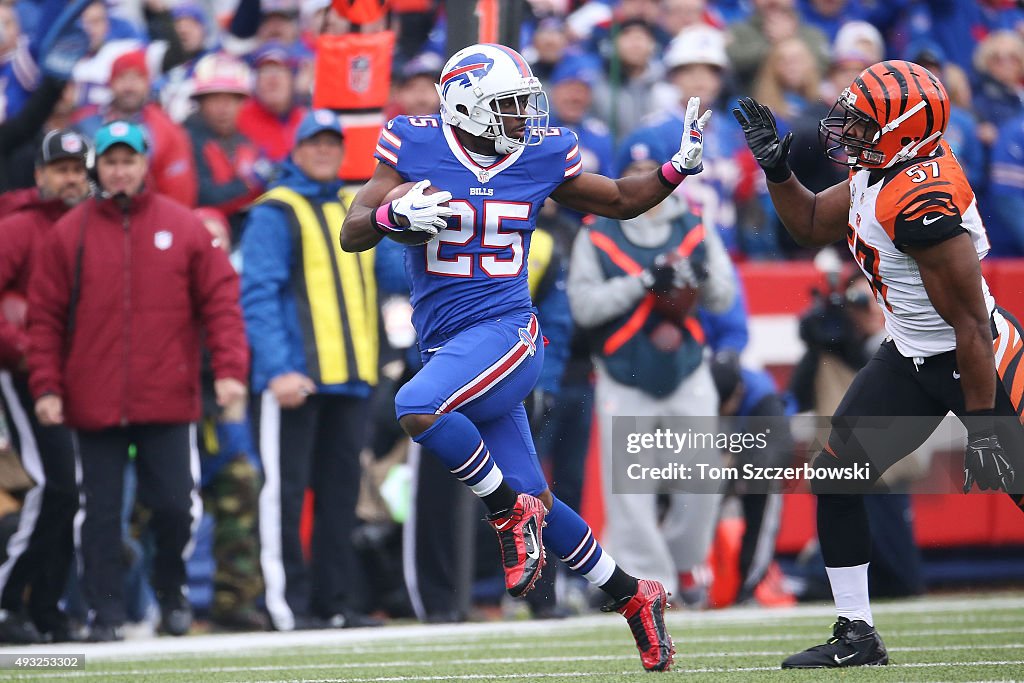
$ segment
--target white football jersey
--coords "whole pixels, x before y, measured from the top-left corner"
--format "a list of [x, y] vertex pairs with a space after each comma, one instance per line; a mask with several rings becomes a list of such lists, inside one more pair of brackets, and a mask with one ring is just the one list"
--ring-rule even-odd
[[[851, 197], [847, 238], [850, 250], [871, 284], [877, 301], [883, 309], [887, 330], [901, 354], [907, 357], [928, 357], [956, 349], [955, 332], [931, 305], [916, 262], [899, 247], [928, 245], [965, 231], [971, 236], [979, 261], [989, 252], [989, 244], [972, 189], [947, 144], [943, 142], [934, 156], [904, 166], [869, 185], [870, 172], [864, 169], [850, 174]], [[983, 277], [982, 284], [988, 310], [992, 311], [996, 304]]]

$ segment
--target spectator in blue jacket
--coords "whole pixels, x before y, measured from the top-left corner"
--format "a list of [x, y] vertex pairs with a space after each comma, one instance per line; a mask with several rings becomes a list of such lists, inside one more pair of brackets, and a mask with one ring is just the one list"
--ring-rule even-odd
[[[369, 396], [378, 380], [378, 308], [374, 253], [350, 254], [338, 250], [338, 231], [353, 196], [345, 191], [337, 175], [345, 153], [340, 119], [328, 110], [310, 111], [299, 125], [291, 158], [282, 164], [279, 180], [259, 199], [250, 214], [241, 247], [243, 256], [242, 303], [253, 360], [252, 388], [259, 396], [255, 410], [265, 482], [260, 498], [261, 560], [266, 584], [266, 605], [275, 630], [317, 627], [353, 627], [373, 623], [360, 613], [361, 592], [352, 540], [361, 469], [359, 455], [365, 443]], [[311, 563], [307, 565], [298, 531], [307, 487], [314, 493]]]
[[979, 127], [979, 136], [984, 144], [990, 146], [995, 142], [998, 127], [1024, 110], [1024, 40], [1015, 32], [1007, 30], [993, 33], [978, 44], [974, 54], [974, 65], [978, 78], [974, 96], [974, 111], [984, 124]]
[[573, 55], [561, 60], [551, 74], [549, 91], [551, 104], [550, 125], [567, 127], [578, 135], [584, 171], [610, 176], [614, 175], [613, 162], [613, 142], [609, 129], [604, 122], [592, 115], [593, 87], [601, 79], [602, 67], [598, 59], [589, 55]]
[[988, 231], [993, 243], [993, 248], [999, 255], [1024, 256], [1024, 224], [1020, 221], [1024, 213], [1024, 113], [1005, 123], [999, 130], [998, 138], [999, 142], [992, 150], [989, 200], [991, 212], [997, 217], [1001, 232]]

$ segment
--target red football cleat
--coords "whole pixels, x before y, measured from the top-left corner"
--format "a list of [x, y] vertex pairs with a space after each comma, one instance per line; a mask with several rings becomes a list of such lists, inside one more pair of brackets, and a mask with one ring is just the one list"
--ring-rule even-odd
[[656, 580], [639, 580], [638, 590], [634, 596], [604, 607], [602, 611], [617, 611], [626, 618], [634, 637], [644, 668], [649, 671], [668, 671], [673, 663], [674, 645], [665, 625], [664, 614], [667, 604], [667, 594], [663, 585]]
[[513, 508], [506, 513], [486, 519], [497, 533], [501, 549], [505, 574], [506, 591], [513, 597], [521, 597], [531, 590], [540, 577], [545, 561], [545, 553], [542, 540], [542, 530], [546, 509], [539, 499], [528, 494], [520, 493]]

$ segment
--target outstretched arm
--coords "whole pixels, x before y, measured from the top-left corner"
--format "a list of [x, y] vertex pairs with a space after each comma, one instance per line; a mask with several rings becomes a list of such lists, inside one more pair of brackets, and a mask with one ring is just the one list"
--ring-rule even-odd
[[739, 100], [740, 108], [732, 111], [741, 126], [749, 148], [765, 172], [768, 190], [775, 208], [786, 229], [799, 244], [810, 247], [826, 246], [845, 237], [849, 210], [849, 181], [845, 180], [817, 194], [810, 192], [793, 174], [787, 162], [792, 133], [779, 140], [775, 118], [771, 111], [751, 98], [746, 97]]
[[679, 151], [659, 169], [646, 175], [629, 176], [615, 180], [600, 175], [585, 173], [563, 182], [551, 195], [559, 203], [583, 213], [592, 213], [615, 219], [627, 219], [640, 215], [665, 199], [687, 176], [702, 172], [703, 130], [711, 115], [710, 109], [698, 118], [700, 99], [693, 96], [688, 102], [684, 122], [684, 129]]
[[558, 187], [551, 195], [554, 200], [567, 207], [582, 213], [592, 213], [616, 219], [626, 219], [638, 216], [661, 202], [673, 192], [677, 186], [661, 179], [660, 170], [644, 175], [634, 175], [614, 180], [601, 175], [585, 173], [568, 180]]

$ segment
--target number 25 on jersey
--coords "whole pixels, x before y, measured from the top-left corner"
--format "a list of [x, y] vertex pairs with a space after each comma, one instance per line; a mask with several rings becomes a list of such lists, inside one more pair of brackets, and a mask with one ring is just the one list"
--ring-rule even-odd
[[[449, 220], [449, 227], [439, 232], [437, 237], [426, 245], [426, 272], [435, 275], [468, 278], [474, 277], [474, 268], [479, 267], [488, 277], [497, 278], [515, 277], [520, 274], [524, 264], [525, 251], [522, 232], [502, 229], [502, 221], [527, 221], [533, 206], [529, 203], [488, 200], [483, 201], [483, 212], [478, 222], [478, 209], [465, 200], [453, 199], [448, 202], [453, 214]], [[450, 257], [441, 257], [441, 245], [470, 246], [476, 236], [478, 229], [482, 230], [480, 246], [486, 249], [500, 250], [500, 253], [477, 253], [473, 249]]]

